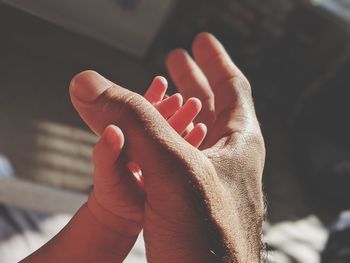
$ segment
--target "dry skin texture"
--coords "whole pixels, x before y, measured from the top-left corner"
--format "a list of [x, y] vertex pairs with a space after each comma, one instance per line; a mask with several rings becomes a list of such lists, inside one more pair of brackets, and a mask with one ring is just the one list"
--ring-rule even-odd
[[[186, 100], [197, 95], [202, 102], [203, 110], [194, 123], [203, 122], [208, 128], [208, 134], [200, 151], [192, 146], [173, 129], [152, 104], [139, 95], [112, 83], [94, 71], [83, 71], [73, 79], [70, 88], [72, 102], [82, 118], [101, 138], [95, 148], [93, 156], [95, 165], [94, 180], [95, 185], [87, 205], [83, 206], [65, 228], [48, 243], [23, 262], [114, 262], [122, 262], [130, 251], [143, 225], [147, 259], [150, 263], [204, 263], [208, 262], [253, 263], [261, 261], [261, 233], [264, 210], [261, 180], [265, 157], [264, 143], [254, 109], [249, 83], [232, 61], [220, 43], [209, 33], [201, 33], [195, 39], [193, 45], [193, 59], [186, 51], [178, 49], [171, 52], [167, 58], [166, 64], [174, 82]], [[124, 176], [116, 159], [133, 161], [140, 165], [144, 179], [144, 192], [140, 197], [135, 189], [129, 188], [132, 178]]]
[[[188, 247], [193, 251], [198, 250], [204, 262], [259, 262], [261, 246], [260, 240], [263, 211], [261, 184], [261, 177], [264, 160], [264, 145], [257, 122], [246, 123], [244, 118], [239, 119], [240, 130], [223, 137], [214, 145], [204, 151], [200, 151], [191, 146], [173, 130], [156, 110], [143, 97], [114, 84], [92, 102], [84, 103], [73, 101], [84, 120], [99, 134], [110, 123], [118, 125], [124, 133], [126, 139], [125, 146], [127, 158], [140, 164], [144, 177], [147, 196], [145, 210], [144, 234], [147, 246], [147, 255], [150, 262], [170, 262], [169, 258], [178, 258], [174, 261], [179, 262], [179, 254], [183, 254], [182, 262], [194, 262], [198, 257], [192, 259]], [[207, 219], [204, 224], [203, 215]], [[245, 103], [250, 107], [251, 103]]]
[[203, 109], [196, 121], [205, 123], [208, 128], [208, 134], [201, 151], [193, 147], [174, 131], [154, 107], [141, 96], [108, 81], [95, 72], [90, 71], [84, 72], [75, 77], [71, 86], [71, 95], [73, 104], [86, 123], [100, 135], [108, 124], [119, 125], [125, 136], [125, 154], [127, 158], [140, 164], [144, 178], [146, 197], [143, 226], [148, 262], [219, 262], [252, 263], [261, 262], [261, 233], [264, 210], [261, 179], [265, 158], [265, 147], [255, 112], [249, 83], [242, 73], [234, 64], [221, 44], [210, 34], [202, 33], [195, 38], [192, 49], [193, 59], [186, 51], [179, 49], [173, 51], [168, 55], [166, 63], [170, 74], [180, 92], [187, 99], [192, 96], [198, 97], [202, 101]]

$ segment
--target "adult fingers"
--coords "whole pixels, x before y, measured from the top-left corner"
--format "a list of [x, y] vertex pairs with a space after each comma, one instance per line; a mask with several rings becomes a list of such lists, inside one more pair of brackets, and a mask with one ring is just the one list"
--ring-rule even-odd
[[202, 103], [203, 107], [202, 111], [198, 117], [197, 116], [196, 122], [202, 122], [209, 126], [211, 126], [214, 121], [215, 117], [214, 100], [214, 96], [212, 91], [206, 78], [203, 73], [198, 66], [190, 56], [187, 52], [181, 49], [176, 49], [168, 54], [166, 61], [166, 65], [170, 75], [178, 89], [186, 100], [191, 97], [196, 97], [200, 99]]
[[218, 114], [224, 110], [230, 108], [234, 108], [243, 104], [241, 100], [247, 100], [251, 101], [251, 92], [250, 85], [242, 85], [242, 83], [248, 82], [243, 74], [233, 62], [223, 46], [214, 36], [208, 33], [199, 33], [193, 43], [193, 54], [197, 63], [207, 78], [210, 85], [215, 96], [216, 113]]

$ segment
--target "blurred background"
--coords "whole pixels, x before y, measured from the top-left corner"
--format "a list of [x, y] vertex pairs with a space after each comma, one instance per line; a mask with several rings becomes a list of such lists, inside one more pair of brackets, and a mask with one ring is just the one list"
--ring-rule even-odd
[[[350, 262], [350, 190], [350, 0], [117, 0], [85, 1], [53, 0], [0, 0], [0, 263], [16, 262], [37, 249], [61, 229], [84, 201], [90, 189], [92, 172], [91, 151], [97, 139], [82, 122], [70, 103], [68, 88], [70, 79], [77, 73], [86, 69], [94, 69], [119, 84], [142, 94], [147, 88], [155, 75], [167, 75], [164, 65], [164, 59], [168, 51], [179, 46], [190, 50], [192, 38], [199, 32], [208, 31], [216, 35], [251, 82], [257, 111], [267, 145], [267, 161], [264, 175], [267, 209], [264, 237], [267, 248], [267, 262], [287, 263]], [[143, 244], [141, 238], [126, 262], [145, 262]], [[177, 89], [171, 84], [170, 93]]]

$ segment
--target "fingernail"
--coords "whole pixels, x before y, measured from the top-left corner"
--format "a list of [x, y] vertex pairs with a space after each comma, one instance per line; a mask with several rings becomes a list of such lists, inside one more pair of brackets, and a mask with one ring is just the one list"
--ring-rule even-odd
[[116, 126], [112, 125], [109, 125], [105, 130], [103, 136], [108, 144], [113, 145], [115, 145], [117, 142], [122, 144], [124, 143], [120, 141], [121, 139], [121, 137], [119, 135], [121, 132], [120, 128]]
[[168, 84], [167, 79], [165, 77], [161, 76], [156, 76], [155, 79], [157, 79], [165, 86], [169, 85]]
[[106, 90], [112, 86], [112, 84], [102, 76], [96, 72], [91, 70], [82, 72], [75, 76], [71, 82], [70, 87], [71, 85], [71, 91], [75, 97], [83, 102], [93, 102], [100, 95]]
[[207, 126], [203, 123], [198, 123], [197, 125], [205, 134], [207, 131]]
[[111, 127], [107, 127], [104, 132], [103, 137], [104, 137], [106, 142], [110, 145], [114, 145], [116, 138], [114, 129]]
[[198, 98], [192, 97], [188, 99], [186, 103], [191, 103], [192, 106], [193, 104], [193, 106], [198, 112], [202, 109], [202, 105], [201, 101]]
[[181, 107], [183, 104], [183, 96], [179, 93], [175, 93], [174, 96], [178, 97], [178, 100]]

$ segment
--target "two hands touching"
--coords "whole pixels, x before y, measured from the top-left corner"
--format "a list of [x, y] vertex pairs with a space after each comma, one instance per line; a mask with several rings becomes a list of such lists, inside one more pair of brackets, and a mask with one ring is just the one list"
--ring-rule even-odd
[[148, 262], [260, 262], [262, 249], [261, 232], [264, 210], [261, 180], [265, 156], [264, 143], [254, 109], [249, 82], [231, 60], [222, 45], [209, 33], [200, 33], [193, 42], [193, 59], [186, 51], [179, 49], [172, 51], [165, 60], [170, 74], [180, 93], [164, 99], [167, 86], [165, 79], [156, 77], [144, 98], [111, 82], [95, 72], [87, 71], [79, 74], [72, 80], [70, 90], [73, 104], [85, 122], [101, 137], [94, 150], [94, 188], [86, 205], [82, 207], [67, 226], [52, 240], [23, 262], [122, 262], [129, 252], [143, 227]]

